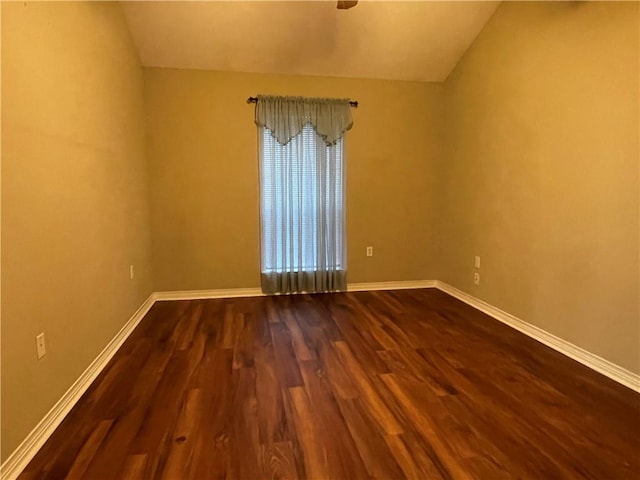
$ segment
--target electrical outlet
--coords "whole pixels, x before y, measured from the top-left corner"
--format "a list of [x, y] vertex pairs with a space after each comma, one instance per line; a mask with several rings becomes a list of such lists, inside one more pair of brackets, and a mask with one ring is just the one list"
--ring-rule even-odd
[[475, 259], [474, 266], [477, 269], [481, 268], [480, 267], [480, 258], [479, 256], [475, 256]]
[[475, 274], [474, 272], [474, 276], [473, 280], [475, 285], [479, 285], [480, 283], [480, 274], [476, 272]]
[[132, 265], [130, 265], [129, 274], [130, 272], [130, 279], [133, 280], [134, 278], [134, 266]]
[[44, 333], [41, 333], [36, 336], [37, 358], [40, 359], [46, 354], [45, 336]]
[[373, 255], [373, 247], [371, 246], [367, 246], [366, 249], [366, 256], [368, 257], [372, 257]]

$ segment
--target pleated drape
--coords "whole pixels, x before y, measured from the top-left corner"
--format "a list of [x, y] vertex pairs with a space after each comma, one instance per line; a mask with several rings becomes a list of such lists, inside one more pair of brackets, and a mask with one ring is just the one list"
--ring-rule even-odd
[[319, 136], [329, 145], [335, 144], [353, 125], [349, 99], [312, 98], [300, 97], [285, 97], [258, 95], [258, 101], [256, 106], [255, 121], [258, 126], [268, 129], [273, 136], [283, 146], [300, 133], [305, 125], [311, 124]]
[[308, 122], [284, 144], [280, 143], [275, 132], [259, 125], [261, 201], [261, 230], [262, 290], [266, 293], [321, 292], [346, 289], [346, 261], [344, 177], [344, 136], [337, 137], [329, 144], [326, 139], [334, 137], [319, 134], [312, 123]]

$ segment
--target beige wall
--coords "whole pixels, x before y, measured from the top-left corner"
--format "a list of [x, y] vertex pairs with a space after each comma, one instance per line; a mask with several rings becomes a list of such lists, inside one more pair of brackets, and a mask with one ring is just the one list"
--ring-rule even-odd
[[[2, 348], [2, 460], [6, 458], [85, 369], [151, 292], [147, 194], [144, 149], [142, 73], [118, 4], [101, 3], [46, 3], [2, 2]], [[49, 352], [40, 361], [36, 360], [35, 335], [44, 331]], [[136, 278], [129, 280], [129, 264], [135, 264]]]
[[[442, 203], [440, 222], [442, 257], [441, 279], [498, 307], [632, 371], [640, 373], [639, 252], [639, 50], [638, 3], [553, 2], [531, 3], [503, 3], [446, 82], [447, 154], [439, 172]], [[476, 288], [472, 282], [474, 254], [482, 256], [481, 285]]]
[[[260, 93], [314, 96], [349, 97], [360, 101], [360, 107], [354, 110], [354, 127], [348, 134], [346, 146], [347, 194], [348, 278], [350, 282], [388, 281], [433, 278], [434, 214], [435, 191], [433, 165], [440, 154], [442, 115], [442, 85], [425, 83], [211, 72], [191, 70], [145, 69], [145, 91], [151, 187], [153, 253], [156, 290], [179, 290], [239, 287], [258, 287], [260, 282], [259, 197], [257, 130], [253, 120], [254, 106], [245, 104], [247, 97]], [[374, 257], [367, 258], [364, 252], [367, 245], [374, 246]]]

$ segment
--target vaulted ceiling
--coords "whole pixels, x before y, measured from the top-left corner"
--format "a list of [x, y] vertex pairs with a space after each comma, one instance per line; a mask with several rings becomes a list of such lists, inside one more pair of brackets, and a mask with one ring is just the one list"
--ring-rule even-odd
[[357, 6], [348, 10], [337, 10], [335, 1], [173, 1], [123, 2], [124, 12], [144, 66], [203, 69], [226, 71], [428, 81], [444, 81], [495, 10], [500, 2], [462, 1], [360, 1]]

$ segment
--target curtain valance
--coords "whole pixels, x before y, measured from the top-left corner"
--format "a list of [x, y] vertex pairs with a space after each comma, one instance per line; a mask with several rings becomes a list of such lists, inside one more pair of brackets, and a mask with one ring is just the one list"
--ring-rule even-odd
[[267, 128], [280, 144], [285, 145], [294, 137], [298, 135], [306, 124], [311, 124], [318, 135], [322, 137], [327, 145], [332, 145], [343, 136], [345, 132], [351, 128], [353, 123], [350, 106], [349, 99], [337, 99], [273, 96], [258, 95], [258, 100], [255, 112], [255, 122], [258, 126]]

